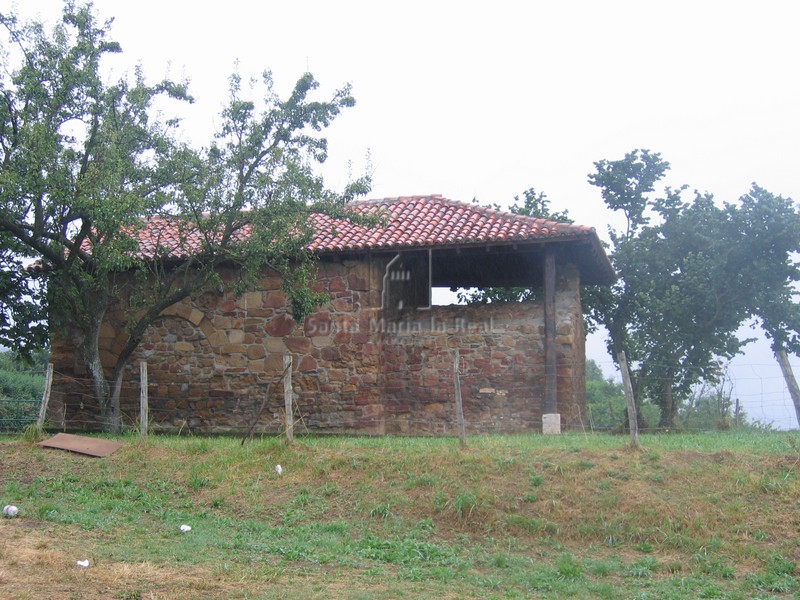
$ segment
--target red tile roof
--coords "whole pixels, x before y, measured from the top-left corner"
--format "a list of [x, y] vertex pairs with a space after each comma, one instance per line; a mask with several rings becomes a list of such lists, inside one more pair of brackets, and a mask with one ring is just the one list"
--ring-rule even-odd
[[[319, 254], [376, 251], [400, 251], [406, 249], [441, 249], [461, 247], [537, 243], [555, 241], [576, 243], [576, 254], [587, 282], [608, 283], [617, 277], [594, 229], [590, 227], [561, 223], [494, 210], [472, 204], [446, 199], [439, 195], [390, 198], [355, 202], [350, 207], [359, 214], [383, 214], [384, 224], [373, 227], [355, 224], [345, 219], [335, 219], [320, 213], [311, 214], [315, 234], [308, 248]], [[179, 259], [199, 249], [202, 243], [201, 235], [193, 228], [182, 232], [175, 220], [167, 218], [151, 218], [138, 233], [141, 255], [148, 257], [159, 255]], [[248, 236], [248, 229], [243, 229], [239, 235]]]
[[439, 195], [390, 198], [352, 203], [353, 210], [365, 214], [383, 213], [386, 225], [371, 228], [319, 214], [314, 215], [315, 236], [310, 245], [311, 250], [321, 253], [344, 251], [382, 250], [409, 248], [428, 248], [538, 241], [556, 238], [573, 239], [595, 236], [593, 228], [512, 214], [443, 198]]

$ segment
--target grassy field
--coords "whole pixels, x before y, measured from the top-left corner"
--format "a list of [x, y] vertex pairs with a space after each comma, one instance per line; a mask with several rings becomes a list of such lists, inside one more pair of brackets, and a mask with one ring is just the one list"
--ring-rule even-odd
[[[630, 450], [623, 436], [474, 436], [463, 450], [453, 438], [301, 438], [292, 447], [273, 437], [242, 444], [233, 438], [117, 437], [126, 445], [108, 458], [98, 459], [35, 446], [19, 437], [0, 437], [0, 505], [14, 503], [21, 510], [15, 519], [0, 519], [0, 598], [110, 599], [257, 598], [785, 598], [800, 596], [800, 437], [795, 431], [724, 434], [641, 436], [642, 450]], [[75, 561], [89, 559], [89, 568], [78, 568]]]

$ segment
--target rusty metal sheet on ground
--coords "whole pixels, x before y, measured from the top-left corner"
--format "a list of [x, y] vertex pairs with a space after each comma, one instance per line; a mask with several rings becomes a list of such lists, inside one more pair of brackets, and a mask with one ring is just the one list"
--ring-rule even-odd
[[63, 433], [58, 433], [53, 437], [37, 444], [41, 446], [65, 450], [97, 457], [106, 457], [125, 444], [108, 440]]

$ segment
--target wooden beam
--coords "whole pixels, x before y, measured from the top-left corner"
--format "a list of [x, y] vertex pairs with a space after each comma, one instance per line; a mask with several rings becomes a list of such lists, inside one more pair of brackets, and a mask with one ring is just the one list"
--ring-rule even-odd
[[556, 294], [556, 265], [554, 252], [548, 248], [545, 255], [544, 282], [545, 365], [545, 393], [543, 414], [558, 413], [557, 395], [556, 314], [555, 300]]

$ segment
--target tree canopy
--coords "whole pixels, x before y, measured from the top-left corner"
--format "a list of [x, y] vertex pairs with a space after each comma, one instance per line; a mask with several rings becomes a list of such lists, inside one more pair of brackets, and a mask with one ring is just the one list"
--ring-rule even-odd
[[630, 362], [635, 396], [655, 402], [661, 410], [661, 427], [673, 427], [680, 403], [690, 397], [693, 384], [719, 379], [719, 360], [735, 356], [749, 340], [739, 339], [737, 332], [742, 324], [752, 318], [760, 319], [770, 337], [796, 349], [798, 327], [795, 284], [800, 278], [800, 269], [792, 257], [800, 248], [800, 217], [793, 202], [755, 185], [736, 202], [718, 204], [710, 194], [695, 192], [690, 200], [684, 200], [686, 188], [666, 189], [659, 196], [654, 189], [670, 167], [657, 153], [637, 149], [620, 160], [595, 162], [596, 172], [589, 175], [589, 182], [600, 188], [606, 204], [626, 216], [626, 229], [608, 231], [612, 242], [611, 258], [620, 278], [612, 288], [587, 290], [586, 298], [591, 320], [607, 328], [609, 350], [614, 357], [624, 349]]
[[[310, 73], [302, 75], [287, 98], [279, 98], [268, 70], [245, 86], [239, 73], [230, 77], [228, 102], [221, 113], [219, 130], [204, 148], [193, 148], [179, 140], [180, 119], [161, 116], [165, 100], [176, 111], [192, 101], [187, 82], [164, 80], [149, 84], [141, 70], [113, 82], [103, 80], [103, 58], [122, 49], [110, 37], [111, 22], [99, 22], [90, 5], [66, 1], [60, 22], [49, 32], [39, 22], [21, 23], [14, 14], [0, 13], [0, 25], [4, 31], [0, 93], [0, 237], [3, 241], [0, 340], [12, 342], [16, 351], [42, 344], [46, 308], [51, 325], [78, 327], [80, 348], [109, 428], [119, 427], [118, 397], [123, 369], [149, 324], [167, 307], [214, 285], [241, 292], [252, 287], [267, 266], [281, 273], [294, 316], [301, 319], [321, 297], [308, 289], [314, 259], [305, 249], [309, 237], [308, 212], [346, 213], [346, 201], [369, 190], [369, 176], [360, 177], [338, 193], [326, 188], [315, 167], [327, 158], [327, 141], [320, 133], [343, 111], [355, 104], [349, 85], [338, 89], [328, 99], [318, 100], [318, 83]], [[99, 357], [98, 340], [101, 324], [112, 301], [127, 303], [128, 335], [111, 374], [105, 371]], [[157, 241], [155, 251], [143, 253], [136, 233], [155, 219], [168, 219], [184, 238], [200, 240], [177, 260], [168, 241]], [[220, 278], [219, 267], [224, 264], [237, 267], [235, 280]], [[39, 268], [26, 268], [34, 260]]]

